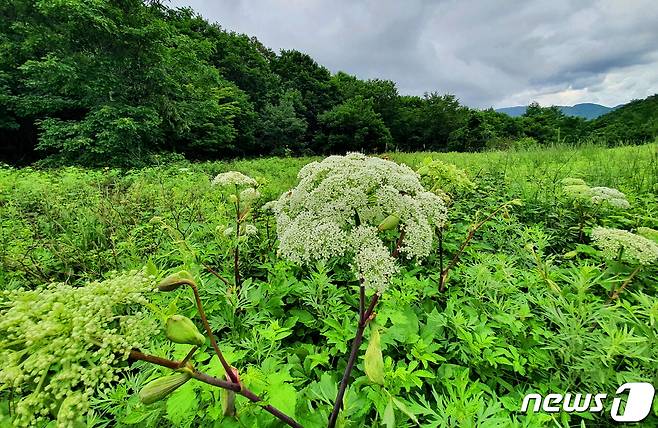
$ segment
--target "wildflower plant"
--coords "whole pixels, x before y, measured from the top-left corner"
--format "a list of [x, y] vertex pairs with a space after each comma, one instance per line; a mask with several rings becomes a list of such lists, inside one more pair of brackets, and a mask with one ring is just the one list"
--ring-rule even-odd
[[[408, 167], [386, 160], [355, 153], [344, 156], [331, 156], [321, 161], [308, 164], [298, 173], [299, 185], [281, 196], [272, 207], [276, 217], [279, 242], [279, 253], [286, 258], [300, 264], [309, 264], [339, 259], [347, 264], [359, 282], [359, 314], [357, 332], [329, 422], [330, 428], [335, 425], [345, 391], [366, 326], [372, 317], [375, 306], [393, 276], [398, 272], [401, 259], [420, 261], [431, 252], [435, 228], [442, 227], [446, 220], [447, 209], [443, 199], [422, 186], [419, 175]], [[365, 302], [367, 290], [373, 291], [368, 306]]]
[[[620, 287], [611, 294], [610, 300], [618, 298], [620, 293], [627, 287], [635, 276], [642, 268], [655, 264], [658, 260], [658, 243], [644, 236], [627, 231], [618, 229], [601, 227], [597, 226], [592, 229], [591, 237], [594, 244], [600, 248], [602, 256], [606, 259], [624, 263], [636, 266], [629, 277]], [[643, 228], [642, 232], [646, 233], [648, 228]]]
[[234, 225], [223, 228], [220, 232], [227, 238], [234, 238], [233, 258], [234, 262], [234, 285], [236, 289], [239, 288], [241, 280], [240, 271], [240, 243], [246, 241], [249, 237], [257, 234], [257, 229], [254, 225], [247, 223], [254, 203], [261, 197], [260, 193], [257, 189], [258, 183], [255, 179], [236, 171], [230, 171], [218, 174], [212, 181], [212, 185], [220, 188], [228, 193], [229, 201], [233, 204], [235, 213], [234, 221]]
[[147, 344], [158, 328], [144, 312], [144, 306], [147, 302], [146, 293], [154, 289], [152, 280], [142, 273], [131, 273], [81, 287], [58, 283], [33, 290], [4, 291], [0, 298], [0, 357], [3, 363], [0, 373], [0, 384], [11, 388], [20, 399], [14, 404], [12, 423], [16, 426], [41, 426], [55, 414], [57, 427], [69, 427], [81, 420], [89, 408], [89, 399], [95, 394], [109, 388], [120, 379], [119, 374], [126, 369], [130, 350]]
[[650, 265], [658, 261], [658, 244], [646, 237], [623, 230], [611, 228], [599, 227], [593, 227], [591, 236], [594, 244], [600, 248], [604, 258], [612, 260], [623, 261], [630, 264], [637, 265]]
[[452, 164], [444, 162], [427, 157], [423, 161], [422, 165], [416, 170], [421, 178], [421, 183], [429, 190], [435, 193], [443, 198], [448, 202], [458, 196], [470, 193], [475, 190], [475, 185], [468, 177], [465, 171]]
[[627, 199], [626, 195], [617, 189], [605, 187], [590, 187], [584, 180], [577, 178], [566, 178], [561, 181], [562, 187], [562, 191], [572, 203], [578, 218], [578, 238], [582, 243], [584, 229], [587, 224], [597, 219], [602, 209], [623, 210], [630, 208], [630, 204]]

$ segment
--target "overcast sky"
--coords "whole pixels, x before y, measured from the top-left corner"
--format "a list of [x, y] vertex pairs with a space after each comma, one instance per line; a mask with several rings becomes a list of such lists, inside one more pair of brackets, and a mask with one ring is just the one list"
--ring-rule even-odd
[[524, 105], [534, 100], [544, 104], [570, 105], [582, 102], [594, 102], [610, 106], [658, 93], [658, 3], [654, 0], [619, 0], [613, 1], [567, 0], [480, 0], [476, 1], [436, 0], [171, 0], [171, 6], [190, 6], [210, 21], [217, 22], [226, 29], [257, 36], [260, 41], [277, 52], [281, 49], [296, 49], [310, 54], [314, 59], [334, 72], [341, 70], [362, 78], [381, 78], [395, 81], [401, 94], [421, 94], [432, 91], [455, 94], [464, 104], [475, 107]]

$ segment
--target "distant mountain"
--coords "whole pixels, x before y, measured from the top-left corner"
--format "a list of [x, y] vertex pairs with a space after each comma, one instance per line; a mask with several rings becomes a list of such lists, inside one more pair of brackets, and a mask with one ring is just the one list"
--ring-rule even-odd
[[627, 141], [651, 141], [658, 137], [658, 93], [644, 99], [638, 100], [634, 100], [624, 105], [620, 106], [613, 111], [594, 120], [590, 124], [593, 135], [602, 137], [612, 142]]
[[[557, 106], [565, 115], [580, 117], [587, 119], [594, 119], [611, 111], [621, 106], [609, 107], [593, 103], [581, 103], [573, 106]], [[515, 117], [523, 115], [526, 110], [526, 106], [516, 106], [512, 107], [508, 107], [496, 109], [496, 111], [508, 114], [510, 116]]]

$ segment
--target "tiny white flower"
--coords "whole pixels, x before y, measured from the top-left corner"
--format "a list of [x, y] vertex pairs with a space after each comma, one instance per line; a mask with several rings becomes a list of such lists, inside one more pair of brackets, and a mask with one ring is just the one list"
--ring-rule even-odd
[[230, 172], [221, 173], [216, 176], [212, 181], [212, 185], [225, 186], [237, 185], [238, 186], [250, 186], [255, 187], [259, 184], [254, 179], [248, 176], [236, 171], [228, 171]]
[[651, 240], [639, 235], [623, 230], [618, 229], [601, 227], [593, 227], [591, 236], [594, 243], [601, 249], [603, 257], [612, 260], [617, 258], [621, 254], [622, 260], [634, 264], [649, 265], [658, 261], [658, 244]]

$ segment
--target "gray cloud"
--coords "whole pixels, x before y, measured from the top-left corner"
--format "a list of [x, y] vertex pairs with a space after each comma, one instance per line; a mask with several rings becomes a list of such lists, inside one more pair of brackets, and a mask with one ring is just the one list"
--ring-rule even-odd
[[224, 28], [256, 36], [271, 49], [296, 49], [307, 53], [334, 72], [341, 70], [365, 78], [383, 78], [395, 81], [402, 94], [421, 94], [428, 91], [454, 94], [467, 105], [481, 107], [523, 104], [536, 100], [543, 104], [567, 104], [590, 102], [614, 105], [658, 92], [658, 10], [653, 0], [601, 0], [503, 1], [409, 0], [171, 0], [171, 6], [190, 6], [209, 20], [217, 22]]

